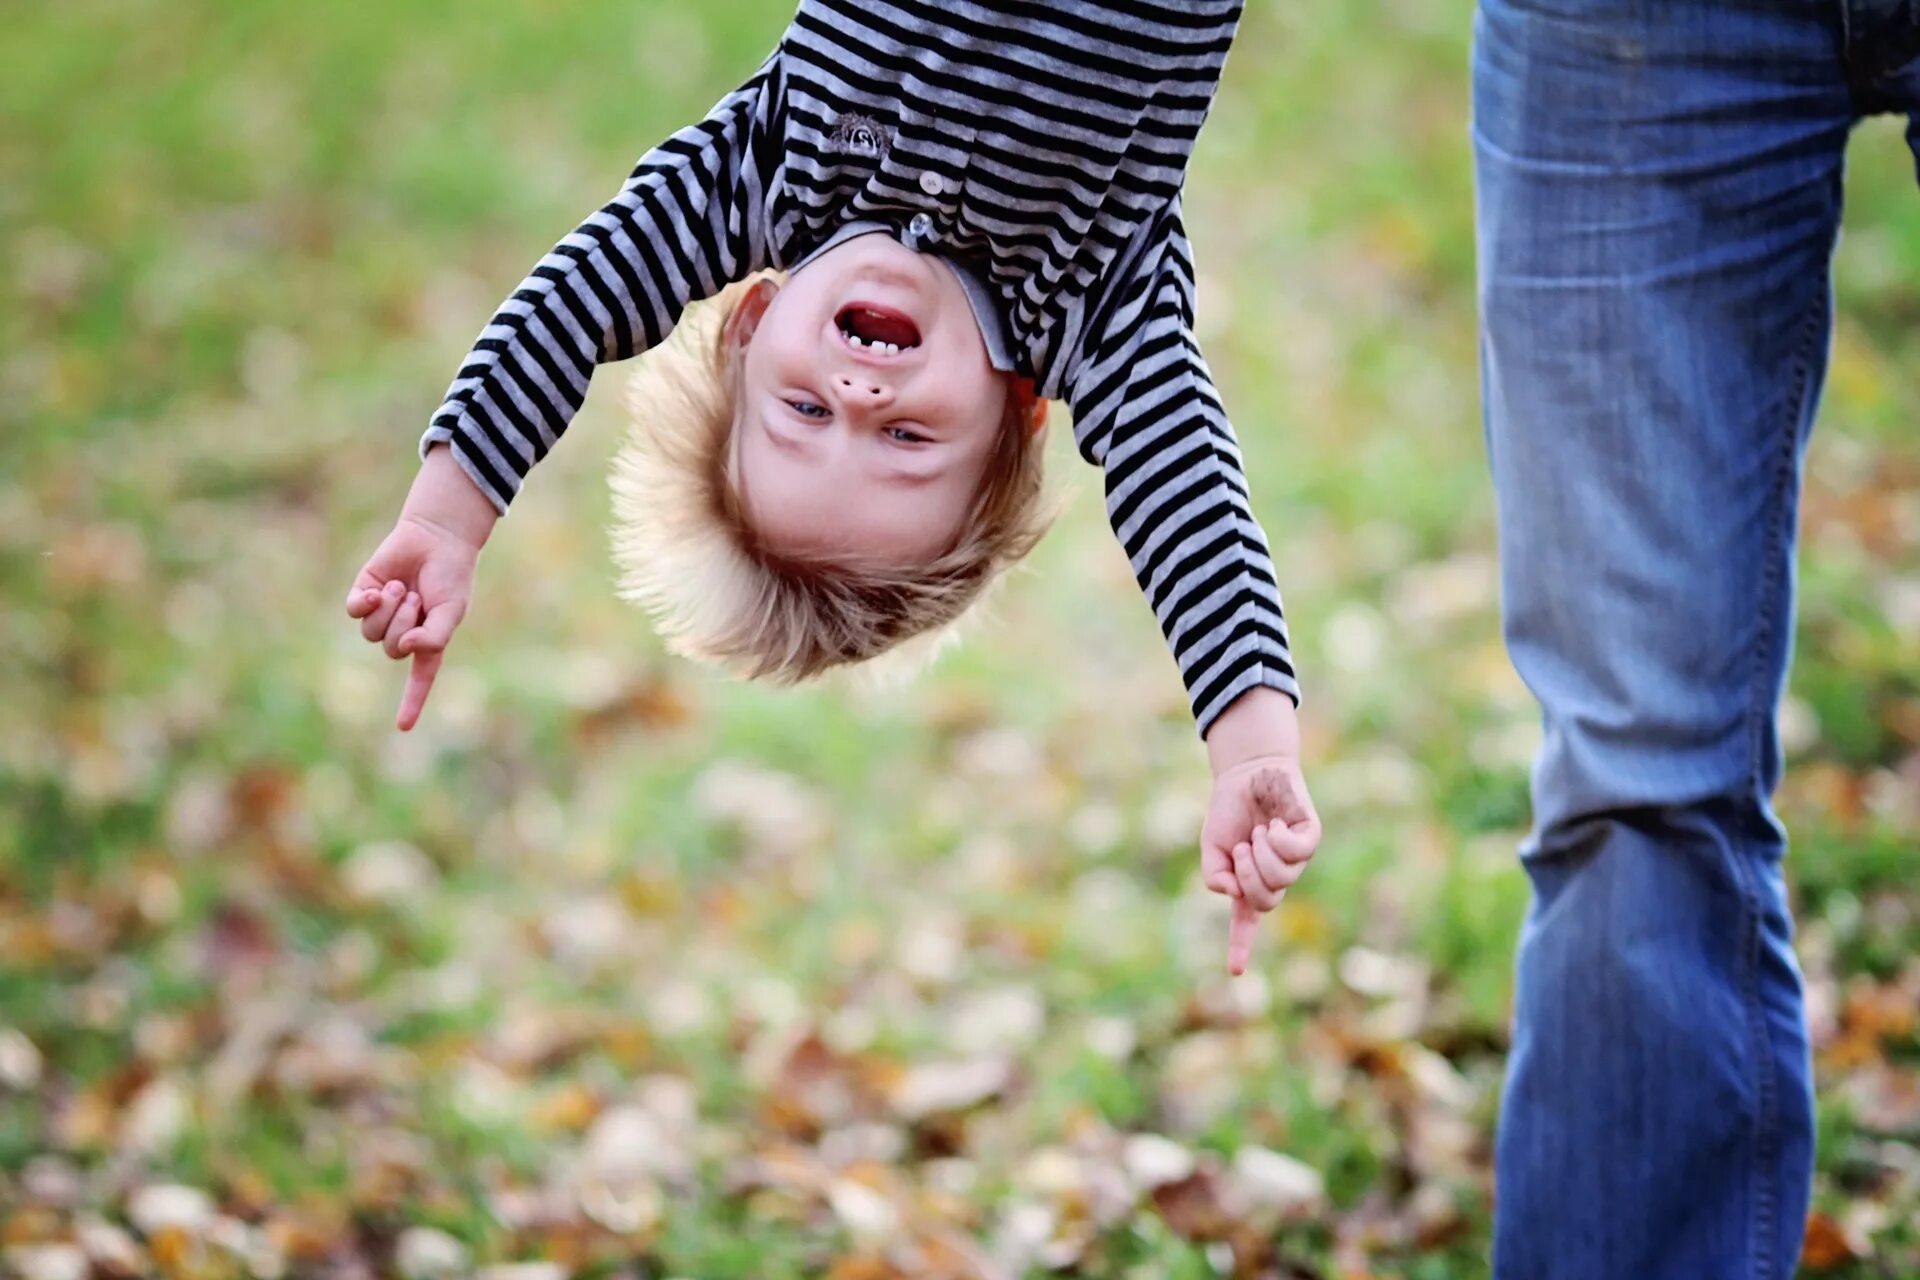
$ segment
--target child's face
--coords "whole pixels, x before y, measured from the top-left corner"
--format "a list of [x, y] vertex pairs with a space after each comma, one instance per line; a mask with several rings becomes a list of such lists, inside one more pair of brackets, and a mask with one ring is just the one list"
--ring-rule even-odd
[[967, 297], [948, 267], [881, 234], [857, 236], [816, 259], [780, 287], [765, 281], [739, 305], [728, 324], [727, 340], [745, 349], [733, 440], [741, 500], [757, 534], [777, 551], [899, 566], [929, 560], [947, 548], [977, 492], [1006, 409], [1007, 378], [993, 368]]

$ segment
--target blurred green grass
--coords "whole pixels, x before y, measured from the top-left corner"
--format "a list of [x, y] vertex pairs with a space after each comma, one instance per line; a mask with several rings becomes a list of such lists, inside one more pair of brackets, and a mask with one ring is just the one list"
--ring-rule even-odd
[[[293, 6], [90, 0], [11, 11], [0, 47], [0, 593], [0, 1023], [35, 1046], [41, 1069], [0, 1088], [0, 1206], [33, 1206], [53, 1167], [92, 1178], [56, 1221], [15, 1207], [0, 1243], [57, 1237], [79, 1208], [124, 1215], [137, 1184], [187, 1182], [286, 1247], [300, 1222], [383, 1266], [402, 1226], [438, 1224], [487, 1261], [548, 1255], [590, 1272], [642, 1254], [667, 1275], [800, 1276], [861, 1254], [842, 1220], [730, 1186], [726, 1160], [793, 1133], [753, 1049], [816, 1023], [848, 1061], [898, 1068], [955, 1053], [956, 1010], [1001, 991], [1038, 1001], [1044, 1033], [1000, 1025], [1021, 1081], [957, 1133], [912, 1126], [896, 1172], [925, 1186], [942, 1154], [975, 1167], [961, 1229], [992, 1238], [1010, 1205], [1070, 1203], [1037, 1185], [1031, 1162], [1100, 1128], [1162, 1133], [1227, 1158], [1245, 1144], [1285, 1151], [1324, 1173], [1330, 1205], [1277, 1234], [1293, 1273], [1452, 1276], [1485, 1272], [1490, 1132], [1523, 880], [1514, 864], [1535, 715], [1499, 650], [1492, 513], [1477, 419], [1463, 5], [1254, 6], [1195, 162], [1187, 209], [1201, 269], [1201, 323], [1277, 554], [1308, 694], [1309, 771], [1329, 835], [1312, 873], [1262, 935], [1255, 980], [1223, 981], [1224, 917], [1192, 875], [1206, 773], [1173, 669], [1100, 516], [1097, 482], [1055, 430], [1053, 466], [1073, 505], [974, 639], [910, 689], [772, 692], [720, 683], [670, 660], [607, 585], [605, 464], [620, 434], [614, 369], [488, 547], [474, 607], [421, 732], [390, 732], [400, 677], [346, 626], [339, 601], [406, 490], [417, 434], [475, 333], [536, 256], [616, 187], [639, 152], [737, 83], [775, 38], [788, 10], [770, 1]], [[1892, 120], [1864, 126], [1852, 156], [1834, 374], [1809, 466], [1786, 814], [1823, 1066], [1820, 1210], [1862, 1247], [1835, 1274], [1887, 1275], [1916, 1264], [1915, 1175], [1875, 1090], [1914, 1088], [1914, 1026], [1872, 1012], [1917, 992], [1920, 716], [1920, 344], [1912, 161]], [[662, 1073], [694, 1083], [704, 1157], [652, 1233], [506, 1223], [497, 1197], [554, 1176], [592, 1115]], [[1210, 1275], [1213, 1262], [1178, 1211], [1145, 1206], [1102, 1228], [1078, 1257], [1084, 1275]], [[293, 1028], [237, 1094], [217, 1085], [240, 1027], [279, 1000], [342, 1037], [331, 1083]], [[1406, 1063], [1430, 1050], [1451, 1066], [1469, 1133], [1451, 1146]], [[394, 1174], [367, 1153], [397, 1133], [426, 1153]], [[592, 1104], [540, 1120], [572, 1088]]]

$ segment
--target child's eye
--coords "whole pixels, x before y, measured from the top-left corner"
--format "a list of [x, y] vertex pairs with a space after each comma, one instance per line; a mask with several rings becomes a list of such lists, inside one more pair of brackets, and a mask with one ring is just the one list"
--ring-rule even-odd
[[886, 431], [895, 439], [903, 443], [914, 444], [930, 442], [928, 437], [919, 434], [905, 428], [895, 427], [890, 427]]
[[814, 402], [802, 400], [789, 400], [787, 404], [803, 417], [819, 420], [830, 416], [830, 411], [824, 407]]

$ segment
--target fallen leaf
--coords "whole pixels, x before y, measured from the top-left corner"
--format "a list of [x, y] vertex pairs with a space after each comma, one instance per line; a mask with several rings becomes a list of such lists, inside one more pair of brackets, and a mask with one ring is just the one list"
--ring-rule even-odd
[[129, 1195], [126, 1206], [128, 1218], [139, 1231], [148, 1236], [170, 1229], [191, 1233], [202, 1232], [210, 1226], [215, 1214], [214, 1202], [208, 1193], [196, 1187], [172, 1184], [155, 1184], [138, 1188]]
[[1219, 1179], [1207, 1170], [1197, 1170], [1185, 1178], [1156, 1187], [1149, 1195], [1155, 1208], [1173, 1231], [1190, 1241], [1210, 1241], [1224, 1238], [1232, 1221], [1223, 1201], [1223, 1189]]
[[857, 1254], [835, 1259], [826, 1272], [827, 1280], [906, 1280], [905, 1274], [883, 1257], [870, 1254]]
[[1234, 1154], [1229, 1177], [1237, 1200], [1250, 1208], [1276, 1211], [1284, 1215], [1315, 1209], [1325, 1200], [1324, 1182], [1318, 1170], [1293, 1157], [1258, 1146], [1243, 1146]]
[[919, 1120], [938, 1113], [964, 1110], [979, 1105], [1010, 1087], [1013, 1076], [1013, 1060], [1002, 1055], [922, 1064], [910, 1068], [900, 1079], [891, 1096], [895, 1113], [909, 1120]]
[[602, 1100], [594, 1090], [578, 1082], [570, 1082], [556, 1091], [548, 1094], [535, 1104], [527, 1118], [530, 1127], [540, 1133], [580, 1132], [586, 1129], [600, 1112]]
[[3, 1256], [10, 1268], [23, 1280], [87, 1280], [90, 1270], [90, 1262], [85, 1252], [76, 1245], [61, 1243], [8, 1246]]
[[1180, 1182], [1191, 1176], [1195, 1168], [1195, 1160], [1191, 1152], [1179, 1143], [1158, 1134], [1139, 1133], [1128, 1136], [1123, 1147], [1122, 1162], [1128, 1175], [1140, 1189], [1149, 1191], [1166, 1184]]
[[23, 1092], [37, 1087], [41, 1079], [44, 1065], [42, 1055], [31, 1039], [15, 1028], [0, 1028], [0, 1087]]
[[1855, 1255], [1840, 1224], [1826, 1214], [1815, 1211], [1808, 1218], [1800, 1265], [1814, 1271], [1832, 1270], [1856, 1259]]
[[832, 1180], [827, 1189], [828, 1202], [835, 1216], [857, 1245], [869, 1248], [883, 1247], [899, 1233], [902, 1219], [899, 1210], [887, 1196], [854, 1178], [842, 1177]]

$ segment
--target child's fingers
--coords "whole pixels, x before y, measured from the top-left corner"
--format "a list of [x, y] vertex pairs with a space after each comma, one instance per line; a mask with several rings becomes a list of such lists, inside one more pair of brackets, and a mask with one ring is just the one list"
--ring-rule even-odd
[[1236, 847], [1234, 854], [1234, 868], [1237, 880], [1242, 890], [1242, 899], [1260, 911], [1269, 910], [1279, 901], [1275, 891], [1267, 886], [1260, 873], [1251, 844], [1244, 843]]
[[1291, 825], [1279, 820], [1268, 825], [1268, 837], [1273, 850], [1283, 861], [1291, 863], [1305, 863], [1317, 849], [1322, 837], [1321, 825], [1317, 817], [1309, 814], [1306, 818]]
[[1277, 876], [1269, 876], [1263, 871], [1263, 878], [1270, 888], [1275, 890], [1275, 906], [1279, 900], [1304, 874], [1309, 864], [1305, 860], [1290, 862], [1276, 857]]
[[1282, 861], [1270, 841], [1268, 826], [1255, 826], [1253, 833], [1251, 858], [1263, 883], [1268, 889], [1277, 893], [1291, 886], [1303, 868], [1303, 864], [1289, 864]]
[[444, 650], [463, 615], [464, 607], [460, 601], [447, 600], [427, 610], [425, 617], [415, 629], [400, 638], [400, 653], [417, 655]]
[[406, 594], [405, 584], [396, 578], [388, 582], [382, 589], [381, 596], [375, 608], [361, 620], [362, 637], [371, 642], [380, 642], [384, 636], [394, 610], [398, 608]]
[[1251, 857], [1251, 844], [1243, 841], [1232, 850], [1229, 856], [1228, 871], [1232, 881], [1231, 896], [1237, 899], [1243, 898], [1245, 894], [1239, 879], [1239, 870], [1242, 860]]
[[346, 610], [349, 616], [356, 619], [364, 618], [376, 607], [382, 597], [380, 587], [367, 585], [363, 582], [358, 582], [349, 592], [346, 601]]
[[409, 591], [393, 614], [383, 638], [383, 649], [389, 657], [398, 659], [404, 656], [398, 645], [402, 637], [415, 628], [421, 612], [419, 594]]
[[1244, 898], [1235, 900], [1229, 931], [1228, 964], [1230, 973], [1237, 977], [1244, 974], [1247, 968], [1259, 919], [1259, 911]]
[[1208, 841], [1203, 841], [1201, 852], [1203, 882], [1209, 890], [1231, 897], [1239, 894], [1232, 869], [1230, 856], [1224, 848]]
[[410, 731], [418, 722], [434, 680], [444, 659], [443, 652], [435, 651], [414, 655], [400, 707], [396, 719], [396, 727], [401, 731]]

